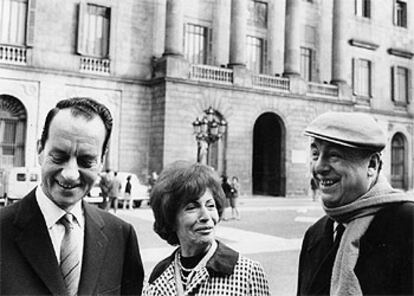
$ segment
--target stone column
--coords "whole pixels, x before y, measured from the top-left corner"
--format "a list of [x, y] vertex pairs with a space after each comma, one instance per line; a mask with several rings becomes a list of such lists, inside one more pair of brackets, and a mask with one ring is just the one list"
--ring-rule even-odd
[[165, 48], [164, 55], [174, 55], [183, 56], [183, 18], [184, 0], [167, 0], [166, 11], [166, 21], [165, 44]]
[[347, 2], [353, 2], [348, 0], [334, 0], [333, 9], [333, 20], [332, 53], [332, 83], [337, 84], [343, 84], [347, 83], [347, 63], [349, 63], [349, 68], [351, 64], [351, 60], [347, 61], [346, 53], [347, 47], [347, 40], [346, 31], [347, 23], [348, 19], [346, 13], [346, 9], [350, 9], [350, 8]]
[[284, 69], [283, 54], [284, 56], [284, 48], [285, 40], [284, 42], [285, 20], [285, 10], [286, 0], [279, 0], [277, 1], [270, 1], [268, 7], [269, 11], [268, 24], [268, 45], [269, 47], [268, 52], [271, 64], [269, 74], [273, 75], [283, 73]]
[[300, 76], [300, 45], [302, 26], [302, 0], [286, 0], [286, 13], [285, 36], [284, 66], [284, 75], [289, 77], [294, 76]]
[[213, 60], [213, 65], [217, 66], [226, 65], [229, 63], [229, 51], [230, 29], [230, 14], [231, 0], [215, 0], [213, 22], [213, 44], [212, 48]]
[[232, 0], [231, 14], [230, 35], [230, 66], [245, 66], [246, 60], [246, 42], [247, 20], [247, 0]]

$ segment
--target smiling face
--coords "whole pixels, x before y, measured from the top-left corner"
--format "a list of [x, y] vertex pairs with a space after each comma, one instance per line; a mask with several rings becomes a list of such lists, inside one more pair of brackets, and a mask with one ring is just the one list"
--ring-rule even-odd
[[46, 196], [63, 209], [69, 211], [74, 205], [78, 201], [84, 197], [91, 189], [102, 167], [102, 148], [106, 133], [104, 124], [100, 117], [96, 116], [90, 120], [80, 115], [74, 117], [69, 109], [65, 109], [59, 111], [53, 119], [49, 128], [49, 135], [44, 147], [38, 146], [38, 159], [41, 166], [42, 178], [42, 189]]
[[317, 182], [323, 203], [329, 207], [337, 207], [349, 204], [368, 191], [376, 175], [376, 170], [377, 166], [372, 166], [371, 157], [363, 156], [355, 149], [342, 146], [325, 141], [313, 138], [311, 144], [311, 171], [313, 177]]
[[219, 215], [217, 210], [215, 201], [209, 189], [206, 192], [197, 200], [184, 205], [180, 208], [177, 214], [176, 225], [176, 232], [181, 248], [182, 255], [186, 257], [196, 255], [206, 251], [212, 244], [215, 238], [215, 226], [219, 220]]

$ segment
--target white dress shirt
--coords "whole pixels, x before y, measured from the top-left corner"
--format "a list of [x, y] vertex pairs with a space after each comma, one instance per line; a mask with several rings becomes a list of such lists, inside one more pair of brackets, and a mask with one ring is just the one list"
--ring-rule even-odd
[[[45, 221], [53, 246], [57, 260], [58, 264], [60, 264], [60, 250], [63, 237], [65, 233], [65, 229], [63, 225], [59, 223], [59, 220], [67, 213], [59, 207], [46, 196], [39, 185], [36, 190], [36, 199], [41, 211]], [[74, 229], [76, 237], [80, 247], [79, 257], [81, 269], [82, 267], [83, 250], [84, 242], [84, 231], [85, 221], [83, 212], [82, 207], [82, 203], [80, 199], [75, 205], [70, 212], [74, 217], [76, 221]]]

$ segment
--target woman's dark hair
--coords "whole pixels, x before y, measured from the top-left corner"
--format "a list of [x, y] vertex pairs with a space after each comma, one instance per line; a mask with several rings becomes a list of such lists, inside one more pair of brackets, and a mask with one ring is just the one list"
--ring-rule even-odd
[[70, 109], [73, 116], [82, 116], [88, 120], [93, 119], [96, 115], [100, 117], [104, 124], [106, 130], [106, 134], [103, 145], [102, 150], [102, 160], [107, 150], [107, 147], [109, 140], [111, 134], [113, 121], [112, 117], [108, 108], [102, 104], [90, 98], [80, 97], [71, 98], [59, 101], [55, 107], [48, 112], [45, 122], [40, 140], [40, 145], [41, 149], [44, 149], [46, 142], [48, 138], [50, 125], [53, 119], [60, 110], [66, 109]]
[[179, 209], [189, 203], [197, 200], [209, 189], [215, 201], [217, 209], [220, 219], [224, 210], [223, 206], [225, 198], [218, 175], [211, 167], [198, 163], [193, 163], [185, 161], [176, 161], [165, 168], [160, 175], [153, 187], [150, 194], [150, 203], [155, 217], [154, 230], [159, 236], [170, 244], [175, 245], [179, 244], [178, 238], [176, 234], [176, 219]]

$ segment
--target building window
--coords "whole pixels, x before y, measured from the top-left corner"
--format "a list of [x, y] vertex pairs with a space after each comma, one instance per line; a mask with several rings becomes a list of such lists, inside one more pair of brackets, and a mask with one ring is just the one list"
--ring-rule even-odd
[[394, 23], [397, 27], [398, 26], [407, 28], [407, 1], [405, 0], [394, 0]]
[[370, 0], [355, 0], [355, 14], [358, 16], [366, 18], [370, 18], [371, 16], [371, 5]]
[[312, 79], [312, 49], [304, 47], [300, 47], [300, 67], [301, 77], [307, 81], [311, 81]]
[[85, 51], [86, 55], [88, 55], [101, 58], [108, 57], [109, 53], [109, 39], [110, 17], [110, 10], [109, 8], [91, 4], [88, 4], [87, 7], [86, 18], [84, 24], [84, 31], [83, 42], [85, 45]]
[[391, 68], [391, 78], [392, 94], [392, 98], [394, 102], [398, 105], [406, 105], [408, 104], [409, 92], [409, 77], [410, 72], [408, 68], [397, 66]]
[[184, 53], [189, 62], [193, 64], [210, 64], [209, 60], [211, 49], [211, 31], [206, 27], [198, 25], [192, 24], [186, 24], [185, 27], [184, 49]]
[[260, 38], [249, 36], [247, 36], [247, 68], [249, 69], [254, 73], [264, 73], [264, 64], [265, 56], [264, 58], [265, 53], [265, 49], [264, 40]]
[[6, 95], [0, 95], [0, 172], [5, 169], [17, 166], [25, 166], [25, 152], [26, 122], [27, 114], [23, 105], [17, 98]]
[[406, 158], [406, 154], [405, 141], [404, 136], [400, 133], [398, 133], [393, 136], [391, 146], [391, 183], [393, 187], [401, 189], [408, 189], [407, 183], [405, 182], [406, 178], [406, 165], [408, 162]]
[[26, 37], [27, 8], [27, 0], [0, 0], [0, 43], [4, 44], [15, 45], [25, 45]]
[[353, 68], [353, 88], [355, 95], [362, 97], [371, 97], [372, 85], [372, 65], [371, 61], [364, 59], [354, 59]]
[[248, 23], [251, 25], [258, 27], [267, 28], [267, 17], [268, 5], [266, 2], [258, 1], [249, 1], [248, 14]]

